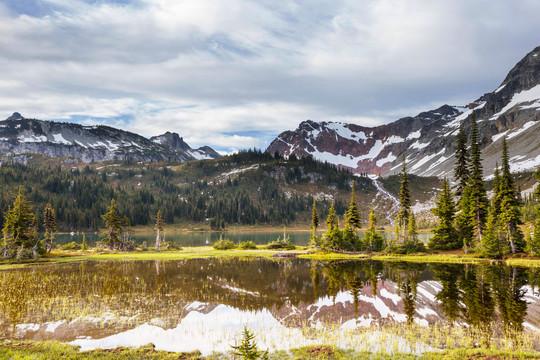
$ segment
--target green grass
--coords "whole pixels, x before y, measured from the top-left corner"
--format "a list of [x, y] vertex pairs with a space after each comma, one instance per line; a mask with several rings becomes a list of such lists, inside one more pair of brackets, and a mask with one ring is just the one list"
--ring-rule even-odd
[[[478, 264], [498, 261], [471, 254], [440, 253], [436, 254], [421, 253], [417, 254], [401, 255], [377, 253], [371, 254], [346, 254], [330, 252], [312, 252], [307, 247], [297, 246], [295, 250], [289, 251], [282, 249], [270, 250], [263, 245], [253, 249], [216, 250], [209, 246], [197, 247], [186, 247], [180, 250], [158, 252], [152, 251], [112, 252], [98, 252], [94, 250], [84, 251], [59, 251], [48, 254], [38, 260], [25, 260], [21, 261], [9, 260], [0, 261], [0, 270], [7, 269], [21, 268], [29, 265], [42, 264], [67, 263], [82, 261], [96, 261], [115, 260], [126, 261], [149, 260], [178, 260], [208, 258], [216, 257], [269, 258], [280, 253], [287, 253], [294, 254], [300, 258], [323, 261], [345, 260], [349, 259], [354, 260], [370, 259], [374, 260], [396, 262], [437, 263], [472, 264]], [[517, 266], [534, 268], [540, 266], [540, 258], [522, 257], [518, 258], [508, 258], [502, 261], [509, 266]]]
[[[204, 359], [213, 360], [234, 358], [231, 353], [218, 353], [203, 358], [198, 351], [186, 353], [174, 353], [162, 351], [156, 351], [151, 344], [138, 348], [119, 348], [108, 350], [96, 350], [81, 352], [76, 347], [58, 342], [48, 341], [43, 342], [23, 341], [0, 341], [0, 359], [31, 359], [35, 360], [62, 359], [74, 360], [83, 359], [103, 359], [107, 360], [134, 359], [148, 360], [159, 359]], [[485, 349], [457, 349], [438, 352], [427, 352], [421, 355], [417, 355], [401, 353], [395, 354], [360, 352], [349, 349], [341, 349], [324, 345], [316, 345], [284, 351], [276, 351], [269, 354], [269, 359], [289, 359], [293, 360], [308, 359], [316, 360], [321, 359], [328, 359], [343, 360], [348, 359], [369, 360], [378, 359], [382, 360], [393, 359], [443, 360], [464, 359], [486, 360], [511, 359], [540, 359], [540, 355], [531, 353], [500, 351]]]

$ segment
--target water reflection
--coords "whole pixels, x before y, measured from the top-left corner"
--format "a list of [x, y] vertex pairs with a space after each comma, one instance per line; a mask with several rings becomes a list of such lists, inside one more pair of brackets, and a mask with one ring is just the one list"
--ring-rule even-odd
[[[353, 330], [378, 324], [383, 326], [395, 323], [457, 327], [466, 329], [477, 341], [488, 344], [493, 338], [521, 333], [525, 329], [537, 330], [540, 323], [540, 298], [535, 290], [540, 280], [540, 271], [494, 265], [471, 265], [392, 263], [373, 261], [343, 261], [327, 263], [297, 259], [278, 260], [256, 259], [194, 259], [179, 261], [99, 262], [34, 267], [0, 272], [0, 338], [74, 341], [82, 346], [89, 346], [91, 339], [100, 339], [102, 346], [131, 344], [133, 336], [125, 333], [141, 331], [157, 338], [164, 335], [163, 331], [186, 338], [202, 336], [209, 331], [224, 333], [216, 338], [223, 348], [233, 334], [225, 335], [232, 328], [241, 330], [240, 318], [268, 334], [267, 323], [280, 333], [266, 336], [279, 345], [278, 337], [293, 332], [306, 344], [314, 340], [309, 329], [318, 329], [322, 326], [338, 327], [339, 331]], [[215, 349], [216, 344], [208, 344], [208, 349]], [[196, 320], [197, 326], [186, 326]], [[145, 345], [149, 339], [141, 339]]]

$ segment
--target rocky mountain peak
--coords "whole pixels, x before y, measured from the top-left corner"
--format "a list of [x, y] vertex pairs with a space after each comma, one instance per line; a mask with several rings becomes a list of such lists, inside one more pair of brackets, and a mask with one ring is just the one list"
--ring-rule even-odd
[[178, 150], [185, 151], [192, 150], [190, 146], [176, 133], [167, 131], [166, 133], [150, 138], [150, 140], [154, 142], [168, 147], [174, 150]]
[[22, 120], [25, 118], [18, 112], [14, 112], [10, 117], [6, 118], [6, 120]]
[[529, 89], [540, 83], [540, 45], [529, 53], [512, 68], [506, 77], [501, 86], [510, 87], [516, 92]]

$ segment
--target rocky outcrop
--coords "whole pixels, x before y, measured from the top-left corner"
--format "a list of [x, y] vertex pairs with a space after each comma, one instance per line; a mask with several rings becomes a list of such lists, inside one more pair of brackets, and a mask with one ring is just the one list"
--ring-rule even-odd
[[192, 149], [178, 134], [168, 132], [160, 136], [149, 139], [134, 133], [106, 126], [83, 126], [78, 124], [26, 119], [19, 113], [15, 113], [0, 123], [0, 155], [4, 157], [35, 153], [51, 157], [73, 157], [84, 162], [115, 160], [157, 161], [172, 160], [184, 162], [208, 158], [216, 158], [220, 156], [211, 148]]

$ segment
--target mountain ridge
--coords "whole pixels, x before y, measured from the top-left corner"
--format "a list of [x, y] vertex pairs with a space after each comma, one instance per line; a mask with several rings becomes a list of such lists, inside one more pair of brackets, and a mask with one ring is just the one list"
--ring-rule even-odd
[[511, 69], [499, 87], [493, 91], [464, 106], [455, 106], [445, 105], [433, 110], [422, 112], [413, 117], [405, 117], [388, 124], [373, 127], [333, 122], [309, 122], [310, 130], [303, 121], [296, 130], [283, 132], [268, 146], [267, 151], [273, 154], [277, 152], [282, 155], [310, 156], [348, 169], [357, 174], [367, 173], [373, 175], [387, 176], [400, 172], [402, 159], [404, 155], [410, 173], [422, 176], [452, 177], [455, 136], [460, 124], [469, 132], [473, 109], [478, 122], [478, 128], [483, 151], [485, 176], [489, 178], [500, 158], [502, 137], [507, 136], [511, 161], [512, 171], [531, 170], [540, 164], [540, 146], [535, 138], [540, 131], [540, 45], [530, 52]]
[[72, 157], [85, 162], [98, 162], [114, 160], [160, 161], [171, 160], [182, 162], [193, 161], [203, 159], [214, 159], [221, 156], [211, 148], [206, 146], [194, 150], [176, 133], [167, 132], [149, 139], [135, 133], [105, 125], [84, 126], [79, 124], [25, 118], [19, 112], [14, 112], [11, 116], [0, 122], [0, 156], [9, 156], [37, 153], [52, 157]]

